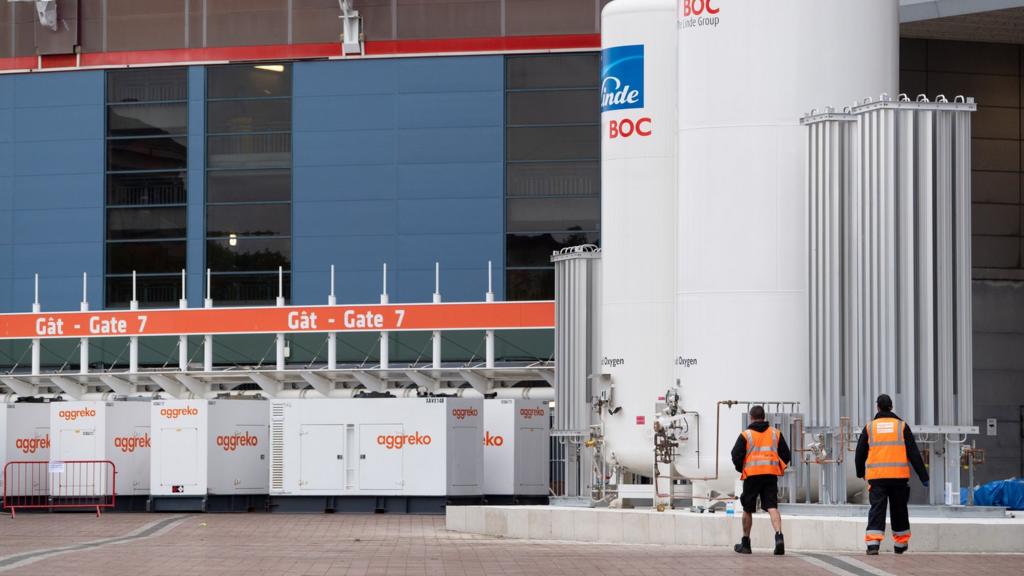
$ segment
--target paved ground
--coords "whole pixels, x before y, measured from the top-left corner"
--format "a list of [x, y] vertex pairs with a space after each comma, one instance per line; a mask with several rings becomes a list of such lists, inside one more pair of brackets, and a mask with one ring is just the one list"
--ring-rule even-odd
[[776, 558], [761, 550], [747, 558], [722, 549], [505, 540], [445, 531], [443, 517], [383, 515], [194, 515], [108, 514], [99, 519], [85, 514], [24, 514], [15, 520], [0, 516], [0, 573], [14, 575], [176, 576], [181, 574], [238, 576], [416, 575], [614, 575], [785, 575], [887, 576], [891, 575], [954, 576], [989, 576], [1024, 573], [1024, 555], [923, 555], [867, 557], [834, 557], [809, 553]]

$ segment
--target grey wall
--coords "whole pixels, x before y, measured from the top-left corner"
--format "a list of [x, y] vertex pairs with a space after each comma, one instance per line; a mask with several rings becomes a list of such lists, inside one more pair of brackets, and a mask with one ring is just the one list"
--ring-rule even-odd
[[[1024, 474], [1024, 460], [1021, 415], [1024, 410], [1024, 283], [987, 281], [974, 281], [974, 365], [975, 415], [976, 423], [982, 430], [977, 439], [978, 447], [986, 449], [987, 464], [979, 469], [978, 478], [981, 482]], [[987, 418], [997, 418], [997, 435], [993, 437], [984, 433]]]

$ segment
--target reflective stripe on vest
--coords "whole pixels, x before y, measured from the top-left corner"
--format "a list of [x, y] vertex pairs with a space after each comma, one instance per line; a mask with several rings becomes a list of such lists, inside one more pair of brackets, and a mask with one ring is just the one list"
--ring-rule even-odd
[[778, 455], [778, 449], [780, 433], [775, 429], [770, 427], [763, 432], [757, 432], [749, 429], [742, 431], [746, 442], [746, 451], [741, 478], [745, 480], [748, 476], [765, 475], [783, 476], [785, 465]]
[[868, 426], [868, 439], [869, 451], [866, 466], [865, 478], [870, 481], [876, 479], [908, 479], [910, 475], [910, 467], [906, 452], [904, 437], [905, 424], [897, 418], [879, 418], [872, 421]]

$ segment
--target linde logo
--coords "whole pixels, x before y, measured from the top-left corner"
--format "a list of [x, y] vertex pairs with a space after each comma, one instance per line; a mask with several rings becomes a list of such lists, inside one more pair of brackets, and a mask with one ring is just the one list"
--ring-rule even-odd
[[125, 453], [133, 453], [136, 449], [149, 448], [151, 447], [151, 439], [148, 433], [145, 433], [141, 436], [135, 436], [115, 437], [113, 443], [114, 447], [119, 449]]
[[406, 446], [425, 446], [431, 444], [432, 440], [431, 435], [422, 435], [417, 432], [409, 435], [379, 435], [376, 440], [377, 444], [383, 446], [389, 450], [399, 450]]
[[477, 409], [473, 408], [468, 408], [464, 409], [452, 409], [452, 416], [459, 420], [463, 420], [467, 417], [474, 417], [478, 415]]
[[225, 451], [234, 451], [240, 447], [256, 447], [258, 444], [258, 437], [252, 435], [247, 432], [243, 434], [236, 433], [232, 435], [221, 435], [216, 437], [216, 445], [220, 447]]
[[176, 419], [183, 416], [197, 416], [199, 413], [198, 409], [194, 407], [186, 407], [184, 408], [162, 408], [159, 412], [159, 416], [169, 419]]
[[485, 435], [483, 441], [483, 445], [486, 447], [499, 447], [503, 446], [504, 442], [503, 436], [499, 435], [491, 435], [490, 432], [485, 431]]
[[15, 448], [25, 454], [33, 454], [37, 452], [37, 450], [43, 449], [47, 450], [50, 449], [50, 438], [48, 433], [44, 438], [20, 438], [15, 440]]
[[519, 412], [521, 416], [525, 419], [531, 419], [536, 416], [537, 417], [541, 417], [545, 415], [545, 411], [541, 408], [522, 408]]
[[602, 113], [616, 110], [644, 108], [644, 45], [628, 45], [609, 48], [602, 51], [602, 82], [601, 89]]
[[718, 0], [682, 0], [682, 5], [680, 27], [686, 29], [686, 28], [717, 27], [720, 22]]
[[66, 421], [74, 421], [80, 418], [95, 417], [96, 415], [96, 410], [89, 408], [86, 408], [78, 410], [60, 410], [58, 413], [58, 417], [63, 419]]

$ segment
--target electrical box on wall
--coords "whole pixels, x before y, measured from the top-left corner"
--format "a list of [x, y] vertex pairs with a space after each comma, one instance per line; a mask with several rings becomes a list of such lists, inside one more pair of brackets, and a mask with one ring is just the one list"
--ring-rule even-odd
[[988, 418], [986, 421], [986, 432], [987, 436], [997, 436], [997, 418]]

